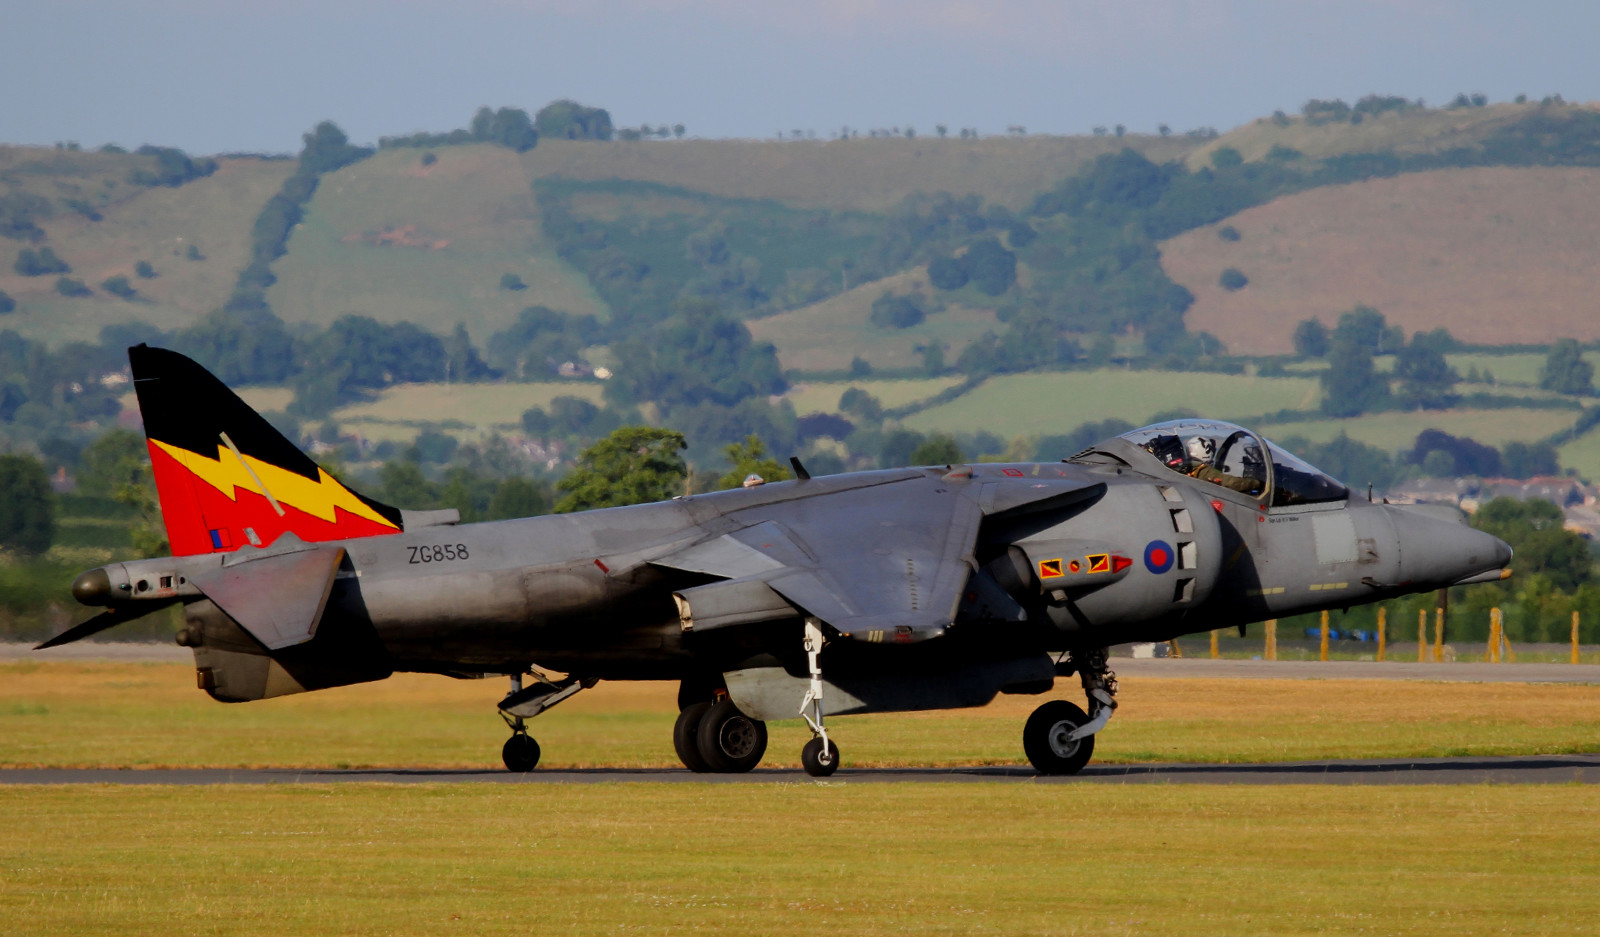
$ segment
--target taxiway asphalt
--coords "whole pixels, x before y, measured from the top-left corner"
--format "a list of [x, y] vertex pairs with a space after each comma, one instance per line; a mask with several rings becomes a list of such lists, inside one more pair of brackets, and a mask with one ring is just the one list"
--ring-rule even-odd
[[372, 783], [736, 783], [961, 783], [984, 782], [1065, 784], [1102, 783], [1176, 784], [1272, 784], [1403, 785], [1430, 784], [1600, 784], [1600, 754], [1411, 759], [1359, 759], [1304, 762], [1234, 764], [1093, 764], [1074, 777], [1040, 777], [1026, 765], [959, 768], [841, 768], [832, 778], [815, 780], [796, 769], [769, 768], [738, 775], [701, 775], [682, 769], [545, 769], [519, 774], [498, 770], [413, 768], [343, 769], [0, 769], [0, 785], [75, 785], [82, 784], [198, 786], [224, 784], [254, 785]]

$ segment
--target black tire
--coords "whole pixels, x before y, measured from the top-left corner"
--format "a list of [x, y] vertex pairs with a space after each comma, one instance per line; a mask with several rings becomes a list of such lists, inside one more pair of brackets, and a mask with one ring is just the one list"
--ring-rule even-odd
[[697, 739], [700, 722], [713, 705], [709, 702], [699, 702], [691, 705], [681, 711], [674, 728], [673, 737], [675, 751], [686, 768], [697, 773], [706, 773], [713, 770], [700, 754]]
[[834, 773], [840, 762], [838, 746], [831, 738], [829, 741], [827, 758], [823, 757], [823, 741], [819, 736], [811, 740], [803, 747], [801, 755], [802, 765], [807, 774], [813, 777], [828, 777]]
[[511, 736], [504, 745], [502, 751], [503, 762], [508, 771], [516, 773], [525, 773], [534, 770], [540, 760], [541, 750], [536, 740], [524, 733], [518, 733]]
[[700, 721], [696, 737], [699, 754], [712, 771], [720, 773], [741, 773], [750, 771], [759, 763], [767, 747], [768, 735], [765, 723], [747, 716], [729, 699], [723, 699], [712, 705]]
[[1069, 742], [1066, 737], [1072, 730], [1087, 723], [1090, 719], [1081, 708], [1069, 701], [1059, 700], [1044, 703], [1030, 715], [1023, 732], [1023, 744], [1028, 760], [1042, 775], [1070, 775], [1078, 773], [1091, 759], [1095, 741], [1093, 735]]

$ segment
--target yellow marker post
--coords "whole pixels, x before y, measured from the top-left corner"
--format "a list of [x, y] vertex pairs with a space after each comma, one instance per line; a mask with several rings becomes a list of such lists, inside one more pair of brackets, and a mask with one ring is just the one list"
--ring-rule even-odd
[[1376, 660], [1380, 662], [1386, 660], [1386, 607], [1380, 605], [1377, 611], [1377, 645]]
[[1419, 609], [1418, 630], [1418, 662], [1426, 662], [1426, 652], [1427, 648], [1426, 633], [1426, 624], [1427, 616], [1426, 609]]
[[1320, 661], [1327, 661], [1329, 652], [1329, 612], [1325, 610], [1321, 612], [1320, 625]]
[[1498, 662], [1499, 658], [1500, 636], [1500, 609], [1496, 607], [1490, 609], [1490, 620], [1488, 646], [1486, 656], [1486, 662]]
[[1580, 659], [1579, 650], [1579, 626], [1580, 622], [1579, 611], [1572, 611], [1571, 622], [1571, 653], [1570, 662], [1573, 664], [1578, 664]]
[[1445, 608], [1441, 605], [1436, 608], [1435, 628], [1432, 661], [1437, 662], [1442, 662], [1443, 635], [1445, 619]]
[[1220, 659], [1218, 633], [1217, 629], [1210, 632], [1210, 655], [1211, 659]]
[[1265, 623], [1266, 640], [1265, 649], [1265, 659], [1272, 661], [1278, 660], [1277, 647], [1277, 619], [1272, 619]]
[[1181, 659], [1183, 656], [1181, 647], [1176, 639], [1173, 639], [1168, 642], [1171, 653], [1173, 657]]

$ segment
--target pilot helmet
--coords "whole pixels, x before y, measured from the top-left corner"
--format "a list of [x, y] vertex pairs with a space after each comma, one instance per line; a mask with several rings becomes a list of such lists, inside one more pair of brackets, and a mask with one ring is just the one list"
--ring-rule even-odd
[[1214, 460], [1216, 452], [1216, 443], [1214, 439], [1204, 436], [1195, 436], [1188, 440], [1186, 447], [1188, 456], [1192, 461], [1205, 464], [1211, 464]]
[[1184, 448], [1178, 436], [1170, 434], [1163, 434], [1152, 438], [1143, 446], [1169, 468], [1181, 471], [1185, 462]]

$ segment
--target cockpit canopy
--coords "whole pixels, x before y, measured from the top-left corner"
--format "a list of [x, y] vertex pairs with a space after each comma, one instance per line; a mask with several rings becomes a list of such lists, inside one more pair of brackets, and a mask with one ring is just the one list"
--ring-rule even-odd
[[1350, 495], [1347, 487], [1299, 458], [1246, 429], [1227, 422], [1195, 419], [1182, 419], [1155, 424], [1125, 433], [1120, 438], [1154, 455], [1167, 469], [1282, 506], [1345, 500]]

